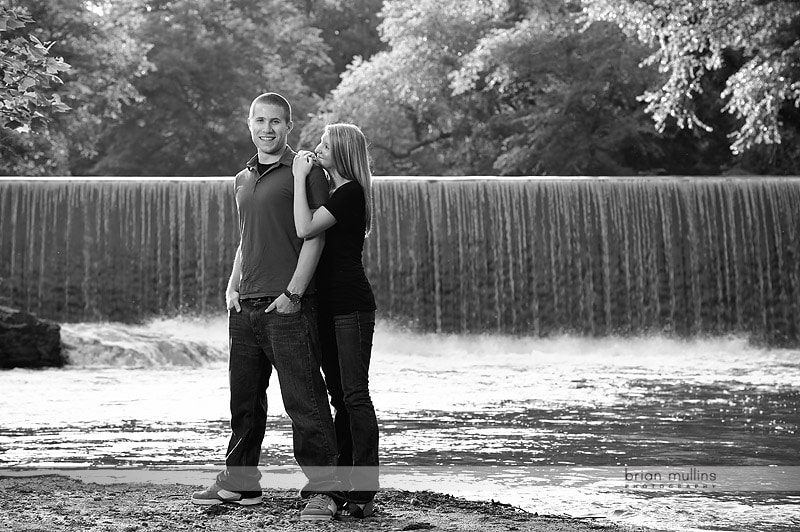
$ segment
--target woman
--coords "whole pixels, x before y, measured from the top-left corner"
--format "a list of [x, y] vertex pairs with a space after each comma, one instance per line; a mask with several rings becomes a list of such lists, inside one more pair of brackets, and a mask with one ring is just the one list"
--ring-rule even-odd
[[[363, 267], [362, 256], [364, 240], [371, 230], [372, 206], [371, 174], [366, 139], [358, 126], [347, 124], [331, 124], [326, 127], [315, 152], [300, 151], [293, 163], [294, 185], [294, 214], [297, 233], [300, 238], [310, 238], [326, 230], [326, 240], [316, 273], [317, 291], [319, 303], [319, 330], [322, 347], [322, 367], [332, 404], [336, 411], [334, 420], [338, 444], [338, 466], [348, 473], [341, 474], [347, 501], [342, 513], [359, 519], [374, 514], [373, 498], [378, 487], [378, 425], [368, 386], [368, 375], [375, 321], [375, 299]], [[315, 163], [322, 166], [330, 177], [331, 195], [324, 205], [312, 213], [307, 202], [306, 177]]]

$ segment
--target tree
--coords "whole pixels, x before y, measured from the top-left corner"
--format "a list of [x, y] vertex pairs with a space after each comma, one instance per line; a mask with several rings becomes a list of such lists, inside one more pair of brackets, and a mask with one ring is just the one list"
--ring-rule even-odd
[[582, 0], [589, 21], [609, 21], [654, 50], [642, 64], [656, 66], [663, 75], [660, 86], [646, 91], [642, 97], [659, 130], [664, 130], [669, 120], [674, 120], [680, 128], [712, 129], [698, 114], [698, 97], [704, 91], [703, 80], [724, 67], [731, 70], [719, 95], [724, 101], [722, 111], [733, 115], [738, 123], [730, 135], [730, 150], [737, 155], [758, 146], [779, 144], [788, 135], [790, 140], [797, 140], [797, 113], [800, 101], [800, 3], [796, 0], [708, 0], [676, 2], [672, 0], [652, 0], [645, 2], [634, 0]]
[[[376, 171], [383, 173], [417, 174], [432, 173], [456, 174], [465, 172], [481, 159], [476, 153], [458, 144], [466, 133], [474, 127], [474, 117], [482, 113], [470, 103], [470, 95], [454, 97], [449, 87], [448, 76], [458, 64], [459, 58], [472, 49], [480, 35], [498, 21], [498, 8], [503, 2], [465, 2], [461, 0], [433, 1], [386, 0], [380, 15], [383, 20], [378, 30], [388, 48], [367, 59], [356, 58], [343, 75], [339, 85], [327, 98], [311, 129], [317, 137], [322, 125], [327, 121], [347, 120], [359, 123], [370, 138], [376, 153]], [[466, 153], [467, 161], [459, 156]]]
[[384, 5], [380, 30], [388, 49], [367, 60], [354, 60], [339, 85], [326, 100], [315, 129], [327, 121], [347, 120], [359, 123], [371, 139], [378, 172], [405, 174], [480, 174], [531, 175], [663, 173], [675, 169], [673, 161], [686, 161], [690, 157], [673, 158], [671, 151], [687, 144], [657, 133], [635, 97], [655, 79], [656, 70], [637, 68], [647, 51], [640, 45], [628, 42], [612, 24], [595, 24], [581, 31], [580, 6], [575, 2], [477, 0], [448, 2], [389, 0]]
[[27, 169], [28, 165], [19, 163], [35, 142], [32, 132], [41, 131], [54, 114], [66, 112], [69, 108], [62, 100], [56, 89], [62, 82], [59, 73], [69, 71], [69, 66], [62, 58], [50, 56], [51, 43], [43, 42], [30, 32], [30, 26], [34, 21], [24, 10], [0, 7], [0, 91], [0, 158], [0, 174], [15, 175], [21, 170]]
[[340, 76], [355, 58], [367, 59], [384, 48], [377, 30], [379, 19], [378, 15], [384, 0], [293, 0], [297, 9], [310, 17], [309, 25], [320, 30], [320, 36], [330, 49], [328, 54], [332, 62], [327, 68], [316, 70], [306, 77], [307, 84], [321, 95], [327, 94], [338, 84]]
[[495, 112], [488, 122], [484, 136], [501, 139], [493, 163], [493, 172], [509, 175], [532, 174], [568, 175], [613, 175], [659, 172], [665, 149], [635, 100], [635, 95], [646, 86], [650, 72], [637, 70], [637, 65], [644, 53], [640, 47], [630, 46], [616, 29], [608, 25], [596, 24], [580, 32], [575, 21], [577, 6], [569, 2], [558, 4], [533, 2], [513, 23], [490, 30], [463, 60], [460, 69], [451, 75], [454, 94], [473, 92], [494, 100]]
[[31, 37], [41, 42], [51, 42], [50, 52], [71, 65], [70, 69], [62, 75], [63, 85], [59, 88], [60, 100], [70, 108], [69, 112], [59, 113], [48, 125], [37, 128], [35, 135], [5, 131], [1, 132], [3, 145], [7, 148], [4, 164], [16, 175], [69, 174], [82, 173], [83, 161], [97, 155], [97, 147], [107, 123], [118, 120], [123, 106], [140, 97], [131, 81], [149, 69], [145, 56], [147, 49], [131, 38], [138, 21], [134, 14], [124, 12], [124, 2], [86, 2], [82, 0], [62, 0], [58, 2], [39, 0], [19, 0], [17, 8], [35, 21], [30, 24]]
[[69, 66], [60, 58], [48, 55], [53, 43], [43, 43], [34, 35], [25, 32], [25, 25], [34, 22], [24, 11], [0, 7], [0, 72], [3, 82], [0, 88], [0, 125], [11, 129], [28, 128], [38, 120], [46, 120], [51, 113], [67, 111], [68, 107], [62, 103], [59, 94], [51, 92], [53, 88], [62, 83], [58, 73], [69, 70]]
[[296, 142], [304, 119], [315, 107], [320, 98], [306, 83], [306, 77], [331, 63], [317, 29], [311, 28], [293, 5], [277, 0], [242, 0], [234, 2], [222, 0], [163, 0], [143, 4], [141, 11], [144, 21], [136, 38], [149, 46], [148, 60], [154, 65], [154, 70], [136, 81], [136, 87], [144, 99], [126, 106], [122, 119], [107, 128], [100, 155], [94, 162], [90, 172], [111, 175], [195, 176], [229, 175], [244, 164], [254, 150], [245, 125], [250, 101], [261, 92], [274, 91], [285, 95], [293, 105], [295, 130], [289, 141]]

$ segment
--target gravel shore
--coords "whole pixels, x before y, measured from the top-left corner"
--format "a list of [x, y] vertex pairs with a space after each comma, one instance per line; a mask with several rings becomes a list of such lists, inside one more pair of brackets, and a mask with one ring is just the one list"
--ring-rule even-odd
[[190, 492], [205, 486], [151, 483], [98, 484], [57, 475], [41, 476], [0, 476], [1, 531], [114, 531], [133, 532], [156, 531], [227, 531], [277, 530], [286, 531], [331, 530], [378, 530], [393, 531], [422, 530], [503, 532], [510, 531], [533, 532], [597, 531], [630, 532], [645, 529], [620, 527], [603, 519], [578, 519], [559, 516], [541, 516], [512, 506], [491, 501], [472, 501], [428, 491], [381, 490], [376, 498], [376, 514], [368, 519], [311, 523], [299, 522], [300, 501], [295, 490], [264, 489], [264, 504], [251, 507], [228, 505], [200, 507], [189, 503]]

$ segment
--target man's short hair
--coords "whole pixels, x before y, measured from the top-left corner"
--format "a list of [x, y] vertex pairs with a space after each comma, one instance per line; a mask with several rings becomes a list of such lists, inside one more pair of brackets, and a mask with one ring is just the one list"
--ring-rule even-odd
[[252, 117], [255, 105], [258, 103], [269, 104], [281, 107], [284, 111], [285, 115], [285, 119], [287, 123], [292, 121], [292, 115], [291, 106], [288, 101], [284, 97], [277, 93], [272, 92], [268, 92], [260, 95], [254, 99], [250, 106], [249, 117]]

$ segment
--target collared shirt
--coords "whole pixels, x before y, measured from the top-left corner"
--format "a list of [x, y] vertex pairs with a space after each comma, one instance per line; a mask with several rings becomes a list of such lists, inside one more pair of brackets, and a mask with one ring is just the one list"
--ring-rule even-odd
[[[238, 173], [235, 179], [235, 196], [238, 210], [242, 255], [242, 274], [239, 286], [240, 298], [246, 298], [270, 296], [277, 297], [285, 290], [294, 273], [303, 240], [297, 237], [293, 213], [293, 194], [294, 190], [292, 168], [295, 153], [288, 145], [279, 161], [271, 165], [260, 175], [257, 169], [257, 155], [250, 159], [244, 169]], [[328, 200], [328, 184], [322, 168], [314, 167], [307, 178], [307, 198], [311, 209], [316, 209]], [[315, 289], [313, 280], [304, 292], [313, 293]]]

